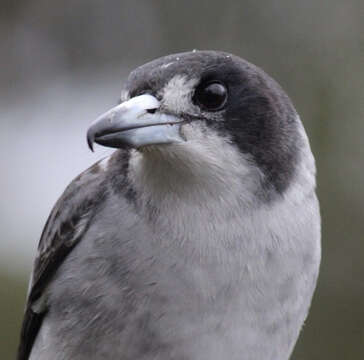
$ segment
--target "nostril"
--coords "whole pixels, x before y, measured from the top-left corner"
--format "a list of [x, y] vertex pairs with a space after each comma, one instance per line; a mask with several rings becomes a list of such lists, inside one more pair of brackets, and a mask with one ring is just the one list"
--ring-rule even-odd
[[147, 109], [146, 111], [151, 114], [154, 114], [155, 113], [157, 109], [155, 108], [151, 108], [153, 109]]

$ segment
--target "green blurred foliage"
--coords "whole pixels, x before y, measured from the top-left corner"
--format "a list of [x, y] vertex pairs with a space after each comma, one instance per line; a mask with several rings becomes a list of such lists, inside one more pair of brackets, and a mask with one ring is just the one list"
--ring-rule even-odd
[[3, 272], [0, 272], [0, 320], [0, 359], [9, 360], [15, 358], [15, 353], [18, 345], [19, 335], [19, 331], [22, 319], [25, 300], [25, 293], [27, 286], [25, 278]]

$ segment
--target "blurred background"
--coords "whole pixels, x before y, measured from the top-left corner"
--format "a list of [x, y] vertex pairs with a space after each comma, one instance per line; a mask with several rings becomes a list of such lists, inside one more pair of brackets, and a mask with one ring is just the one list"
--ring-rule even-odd
[[170, 53], [196, 49], [219, 49], [237, 54], [263, 68], [279, 82], [292, 98], [308, 132], [318, 166], [318, 188], [323, 220], [323, 258], [319, 282], [310, 313], [292, 358], [296, 360], [359, 360], [364, 359], [364, 89], [364, 2], [360, 0], [338, 0], [218, 1], [104, 1], [92, 0], [64, 1], [32, 0], [24, 1], [0, 0], [0, 189], [1, 193], [0, 212], [0, 360], [14, 359], [25, 298], [27, 283], [40, 233], [52, 206], [74, 176], [109, 152], [99, 147], [94, 155], [86, 147], [85, 132], [90, 122], [98, 115], [117, 103], [122, 83], [129, 71], [145, 62]]

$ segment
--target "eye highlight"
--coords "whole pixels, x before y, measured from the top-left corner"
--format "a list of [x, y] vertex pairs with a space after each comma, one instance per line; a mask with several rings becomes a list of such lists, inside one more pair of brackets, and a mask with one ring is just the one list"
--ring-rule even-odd
[[211, 111], [217, 111], [222, 109], [225, 105], [227, 100], [227, 96], [228, 96], [226, 87], [224, 84], [214, 81], [216, 82], [211, 82], [204, 84], [198, 86], [193, 97], [193, 101], [198, 105], [204, 110]]

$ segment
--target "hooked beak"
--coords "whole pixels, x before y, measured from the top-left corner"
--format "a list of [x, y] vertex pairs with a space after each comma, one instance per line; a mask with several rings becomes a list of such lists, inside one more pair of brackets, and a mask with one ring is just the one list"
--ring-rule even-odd
[[93, 152], [93, 143], [115, 148], [121, 148], [127, 146], [138, 148], [147, 145], [175, 143], [184, 141], [180, 134], [180, 127], [183, 120], [175, 116], [162, 113], [158, 111], [160, 103], [156, 98], [148, 94], [144, 94], [130, 99], [113, 108], [101, 116], [92, 123], [87, 133], [87, 141], [90, 148]]

